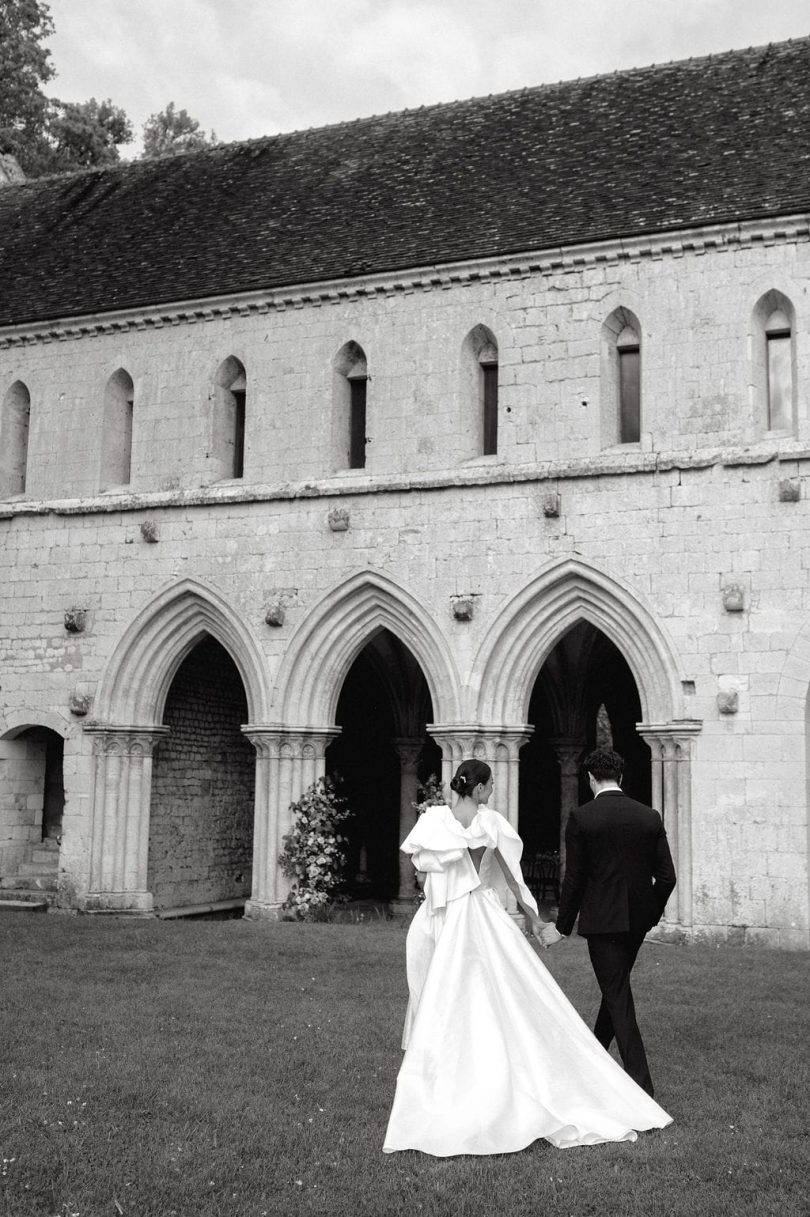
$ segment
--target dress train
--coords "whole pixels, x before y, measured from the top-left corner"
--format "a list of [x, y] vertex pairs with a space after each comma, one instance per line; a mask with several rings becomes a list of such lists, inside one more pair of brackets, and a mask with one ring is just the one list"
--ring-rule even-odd
[[[437, 1156], [504, 1153], [521, 1150], [540, 1137], [560, 1148], [636, 1139], [637, 1131], [665, 1127], [672, 1119], [601, 1047], [504, 908], [498, 889], [506, 889], [493, 852], [497, 849], [520, 885], [523, 902], [535, 905], [518, 869], [522, 842], [503, 816], [483, 807], [466, 830], [445, 806], [426, 811], [402, 847], [427, 874], [426, 897], [408, 931], [407, 959], [410, 996], [403, 1041], [406, 1048], [384, 1144], [384, 1153], [413, 1148]], [[478, 874], [467, 851], [486, 846]]]

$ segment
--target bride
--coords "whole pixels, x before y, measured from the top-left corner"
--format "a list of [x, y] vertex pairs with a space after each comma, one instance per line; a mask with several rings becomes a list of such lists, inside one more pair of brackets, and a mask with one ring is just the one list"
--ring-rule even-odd
[[512, 1153], [543, 1137], [559, 1148], [636, 1139], [637, 1131], [665, 1127], [672, 1119], [635, 1083], [594, 1038], [504, 908], [503, 899], [510, 888], [541, 942], [559, 937], [542, 920], [520, 871], [522, 842], [505, 818], [485, 805], [492, 791], [491, 770], [481, 761], [464, 761], [450, 784], [458, 797], [452, 810], [447, 806], [429, 806], [401, 847], [425, 876], [424, 899], [409, 928], [406, 951], [409, 999], [403, 1036], [404, 1053], [383, 1152], [415, 1149], [437, 1156]]

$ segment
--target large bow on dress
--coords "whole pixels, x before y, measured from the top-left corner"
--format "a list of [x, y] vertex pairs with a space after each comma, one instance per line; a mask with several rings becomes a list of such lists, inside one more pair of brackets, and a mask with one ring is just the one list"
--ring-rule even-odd
[[[494, 888], [505, 904], [508, 889], [503, 873], [495, 857], [497, 850], [519, 888], [523, 903], [536, 912], [537, 908], [534, 898], [524, 882], [520, 867], [523, 842], [505, 818], [493, 809], [482, 806], [466, 829], [456, 818], [447, 805], [428, 807], [401, 846], [402, 851], [410, 855], [416, 870], [426, 873], [425, 894], [428, 914], [435, 913], [452, 901], [481, 886]], [[477, 873], [468, 851], [485, 848], [480, 868]]]

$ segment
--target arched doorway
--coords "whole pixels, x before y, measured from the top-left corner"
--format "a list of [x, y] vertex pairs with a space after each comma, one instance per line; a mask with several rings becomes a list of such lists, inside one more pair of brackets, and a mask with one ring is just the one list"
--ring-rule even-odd
[[432, 774], [441, 775], [441, 751], [427, 733], [426, 724], [432, 720], [432, 702], [424, 674], [412, 653], [389, 629], [381, 628], [372, 635], [352, 664], [342, 684], [335, 717], [342, 732], [326, 751], [326, 771], [338, 778], [353, 815], [348, 827], [350, 895], [385, 901], [412, 896], [408, 886], [413, 867], [400, 865], [399, 842], [413, 819], [417, 785]]
[[564, 868], [564, 829], [570, 810], [591, 797], [586, 777], [581, 771], [581, 759], [596, 746], [614, 747], [626, 760], [623, 788], [631, 796], [649, 804], [651, 797], [651, 752], [635, 727], [643, 719], [639, 691], [629, 665], [618, 648], [602, 631], [582, 619], [567, 630], [551, 650], [536, 679], [529, 702], [529, 720], [535, 731], [521, 752], [519, 824], [527, 856], [559, 854], [561, 874]]
[[225, 648], [211, 636], [206, 636], [193, 648], [180, 665], [169, 687], [162, 720], [169, 733], [155, 753], [152, 774], [147, 883], [157, 910], [208, 905], [247, 899], [251, 893], [255, 767], [255, 751], [240, 729], [248, 720], [247, 696], [238, 669]]
[[0, 886], [6, 894], [41, 896], [57, 892], [59, 857], [65, 801], [64, 782], [64, 740], [58, 732], [43, 726], [31, 726], [17, 730], [0, 741]]

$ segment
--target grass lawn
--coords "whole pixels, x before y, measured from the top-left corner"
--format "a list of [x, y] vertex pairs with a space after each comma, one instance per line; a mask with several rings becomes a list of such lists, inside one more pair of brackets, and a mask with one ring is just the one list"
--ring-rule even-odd
[[[540, 1141], [518, 1155], [438, 1160], [414, 1152], [383, 1156], [381, 1146], [400, 1060], [399, 1039], [405, 1004], [404, 929], [400, 924], [253, 924], [238, 920], [179, 922], [6, 914], [1, 917], [2, 983], [0, 990], [0, 1212], [7, 1217], [261, 1217], [331, 1214], [340, 1217], [625, 1217], [796, 1217], [810, 1212], [808, 1204], [808, 1073], [810, 956], [752, 949], [647, 945], [637, 966], [637, 1003], [659, 1098], [676, 1122], [666, 1130], [642, 1135], [636, 1143], [559, 1151]], [[571, 941], [542, 956], [583, 1016], [592, 1020], [597, 999], [584, 944]]]

